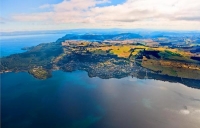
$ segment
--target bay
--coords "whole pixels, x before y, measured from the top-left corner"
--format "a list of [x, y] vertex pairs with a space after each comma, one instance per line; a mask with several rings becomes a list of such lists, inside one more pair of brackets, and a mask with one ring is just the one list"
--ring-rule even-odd
[[188, 87], [182, 84], [166, 82], [156, 80], [140, 79], [129, 77], [118, 79], [113, 78], [111, 79], [101, 79], [97, 77], [90, 78], [86, 72], [82, 71], [69, 72], [55, 71], [54, 70], [52, 78], [44, 80], [39, 80], [24, 72], [14, 73], [9, 73], [1, 74], [1, 112], [2, 110], [1, 118], [2, 128], [11, 128], [15, 127], [26, 128], [42, 128], [46, 127], [51, 128], [108, 128], [130, 128], [134, 127], [143, 128], [199, 128], [200, 124], [200, 90]]

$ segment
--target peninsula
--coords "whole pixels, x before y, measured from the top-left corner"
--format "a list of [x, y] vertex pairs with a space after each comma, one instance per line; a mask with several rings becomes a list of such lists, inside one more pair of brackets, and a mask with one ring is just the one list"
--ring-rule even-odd
[[0, 73], [9, 72], [19, 72], [23, 71], [28, 72], [35, 77], [39, 79], [46, 79], [50, 77], [53, 70], [61, 70], [69, 72], [76, 70], [83, 70], [87, 72], [90, 77], [99, 77], [104, 79], [113, 78], [122, 78], [127, 76], [131, 76], [143, 79], [149, 78], [150, 79], [164, 79], [168, 81], [182, 82], [187, 81], [195, 81], [199, 82], [200, 78], [200, 48], [199, 44], [195, 42], [199, 38], [177, 37], [153, 37], [155, 38], [144, 37], [138, 34], [130, 33], [121, 33], [119, 34], [85, 34], [81, 35], [77, 34], [68, 34], [54, 42], [40, 44], [36, 46], [28, 48], [26, 52], [17, 54], [10, 55], [10, 56], [1, 58], [0, 69]]

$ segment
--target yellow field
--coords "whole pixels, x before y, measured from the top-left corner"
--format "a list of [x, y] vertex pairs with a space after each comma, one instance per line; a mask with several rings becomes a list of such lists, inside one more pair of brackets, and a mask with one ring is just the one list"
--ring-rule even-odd
[[156, 71], [160, 71], [161, 74], [172, 76], [180, 77], [185, 78], [200, 79], [200, 65], [194, 64], [189, 64], [181, 62], [172, 61], [162, 60], [145, 59], [143, 59], [142, 64], [142, 66], [151, 70]]
[[88, 48], [87, 50], [91, 51], [100, 50], [98, 49], [105, 51], [110, 50], [110, 53], [117, 55], [119, 57], [128, 58], [131, 53], [131, 49], [137, 48], [139, 49], [133, 50], [135, 51], [131, 54], [134, 55], [138, 54], [139, 50], [140, 52], [139, 48], [143, 49], [147, 49], [149, 47], [143, 46], [127, 45], [122, 45], [120, 46], [105, 46], [94, 48]]

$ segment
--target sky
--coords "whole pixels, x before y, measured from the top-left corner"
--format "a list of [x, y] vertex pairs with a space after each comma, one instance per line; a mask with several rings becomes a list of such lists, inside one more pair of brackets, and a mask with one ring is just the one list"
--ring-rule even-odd
[[99, 28], [103, 29], [110, 28], [114, 28], [135, 29], [139, 28], [148, 29], [156, 29], [179, 30], [200, 30], [200, 0], [0, 0], [0, 32], [21, 31], [46, 30], [63, 30], [72, 29], [89, 28], [87, 29]]

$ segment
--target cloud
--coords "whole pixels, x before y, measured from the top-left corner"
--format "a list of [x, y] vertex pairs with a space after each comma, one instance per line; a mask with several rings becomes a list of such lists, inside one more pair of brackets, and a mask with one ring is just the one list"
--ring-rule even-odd
[[[172, 27], [179, 28], [200, 28], [200, 0], [169, 0], [165, 1], [157, 0], [128, 0], [122, 4], [114, 5], [105, 5], [111, 1], [106, 0], [88, 0], [83, 2], [82, 0], [65, 0], [60, 3], [50, 5], [48, 4], [40, 6], [41, 9], [47, 9], [51, 8], [50, 11], [37, 13], [27, 14], [22, 14], [14, 15], [13, 18], [18, 21], [25, 22], [23, 21], [33, 22], [35, 21], [46, 22], [46, 21], [60, 24], [67, 23], [83, 23], [88, 25], [89, 28], [92, 25], [99, 27], [105, 26], [116, 27], [147, 27], [153, 27], [162, 28], [163, 26], [169, 28], [169, 27], [174, 28]], [[98, 6], [101, 4], [106, 4], [103, 6]], [[196, 25], [196, 27], [193, 26]]]
[[55, 12], [59, 12], [74, 11], [80, 11], [87, 10], [91, 7], [94, 7], [96, 5], [97, 1], [92, 0], [88, 0], [83, 2], [82, 0], [69, 0], [71, 1], [64, 0], [64, 1], [58, 4], [53, 5], [54, 9]]
[[184, 17], [176, 17], [177, 20], [181, 20], [190, 21], [200, 21], [200, 16], [195, 17], [193, 16], [194, 17], [190, 16], [186, 17], [182, 16]]
[[45, 21], [49, 19], [52, 19], [53, 13], [54, 12], [44, 12], [42, 13], [35, 13], [27, 15], [27, 14], [16, 15], [12, 17], [15, 19], [15, 20], [23, 22], [23, 21], [27, 22], [25, 21]]
[[39, 9], [44, 9], [51, 8], [51, 5], [49, 4], [45, 4], [41, 6], [40, 5]]
[[180, 110], [180, 113], [184, 115], [186, 115], [190, 114], [190, 111], [185, 109], [181, 109], [183, 110]]
[[0, 18], [0, 24], [5, 24], [5, 19], [1, 17]]
[[10, 21], [12, 20], [2, 17], [0, 17], [0, 24], [5, 24]]
[[181, 115], [193, 117], [191, 118], [200, 120], [200, 109], [198, 107], [188, 106], [182, 106], [185, 108], [177, 109], [170, 108], [166, 108], [163, 110], [167, 111], [177, 114]]
[[108, 2], [110, 1], [104, 0], [88, 0], [83, 2], [82, 0], [64, 0], [64, 1], [58, 4], [48, 5], [50, 4], [43, 5], [38, 8], [44, 9], [46, 8], [50, 8], [54, 11], [36, 13], [28, 14], [24, 14], [14, 15], [13, 18], [14, 19], [18, 21], [53, 21], [57, 23], [65, 23], [90, 22], [92, 21], [90, 16], [89, 13], [91, 14], [90, 9], [91, 8], [96, 6], [96, 5]]
[[189, 20], [196, 21], [200, 21], [199, 19], [200, 15], [200, 2], [197, 0], [192, 0], [189, 2], [185, 0], [169, 0], [165, 1], [155, 0], [129, 0], [123, 4], [118, 5], [114, 6], [100, 7], [96, 7], [92, 10], [97, 16], [95, 17], [99, 20], [104, 19], [107, 21], [116, 21], [127, 22], [144, 21], [148, 22], [153, 21], [161, 21], [166, 20], [164, 21], [171, 20], [169, 21], [183, 20], [187, 21]]

